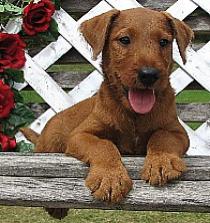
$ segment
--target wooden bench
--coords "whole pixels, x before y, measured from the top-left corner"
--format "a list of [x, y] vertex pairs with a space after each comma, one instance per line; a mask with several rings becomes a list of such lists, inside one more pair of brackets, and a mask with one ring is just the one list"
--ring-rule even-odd
[[11, 205], [37, 207], [58, 207], [81, 208], [119, 209], [128, 210], [148, 210], [171, 211], [209, 212], [210, 212], [210, 157], [186, 157], [185, 160], [189, 170], [178, 180], [171, 183], [164, 187], [153, 187], [139, 179], [139, 171], [143, 164], [144, 158], [140, 157], [124, 157], [123, 161], [131, 176], [134, 182], [134, 188], [123, 202], [115, 206], [94, 200], [89, 191], [84, 185], [84, 179], [87, 173], [88, 167], [75, 159], [61, 154], [43, 154], [1, 153], [0, 156], [0, 205]]

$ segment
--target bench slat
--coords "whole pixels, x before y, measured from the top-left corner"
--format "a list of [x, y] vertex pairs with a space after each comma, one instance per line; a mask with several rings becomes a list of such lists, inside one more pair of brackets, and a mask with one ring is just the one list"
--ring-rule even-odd
[[87, 173], [87, 166], [75, 159], [61, 154], [33, 154], [11, 153], [0, 153], [0, 205], [14, 205], [39, 207], [37, 206], [54, 207], [85, 208], [116, 209], [137, 210], [183, 211], [210, 212], [210, 157], [205, 156], [187, 157], [185, 159], [189, 170], [184, 174], [181, 180], [173, 182], [164, 187], [152, 187], [139, 179], [139, 167], [143, 165], [144, 157], [123, 157], [123, 161], [134, 181], [134, 188], [123, 202], [118, 205], [113, 206], [94, 200], [89, 191], [85, 186], [84, 178]]
[[139, 180], [134, 180], [134, 188], [120, 205], [113, 206], [94, 200], [87, 188], [84, 185], [84, 180], [76, 178], [48, 178], [14, 177], [0, 177], [0, 205], [7, 205], [30, 206], [37, 207], [35, 206], [55, 207], [84, 208], [116, 209], [133, 210], [148, 210], [171, 211], [210, 212], [210, 181], [189, 181], [175, 182], [170, 184], [166, 187], [160, 188], [154, 188]]
[[[77, 160], [71, 157], [67, 157], [62, 154], [32, 154], [24, 155], [5, 153], [0, 153], [0, 176], [30, 177], [70, 178], [80, 178], [84, 179], [87, 174], [88, 166]], [[186, 163], [188, 167], [188, 171], [182, 176], [182, 181], [210, 181], [210, 156], [199, 156], [193, 157], [189, 156], [191, 157], [184, 158]], [[139, 180], [139, 172], [140, 172], [144, 162], [144, 157], [123, 157], [123, 161], [132, 179]]]
[[[199, 122], [204, 122], [208, 119], [210, 118], [210, 103], [191, 103], [187, 104], [177, 104], [177, 113], [180, 118], [185, 122], [192, 122], [190, 121]], [[37, 118], [48, 108], [47, 104], [39, 104], [38, 103], [30, 105], [31, 109], [34, 113]]]

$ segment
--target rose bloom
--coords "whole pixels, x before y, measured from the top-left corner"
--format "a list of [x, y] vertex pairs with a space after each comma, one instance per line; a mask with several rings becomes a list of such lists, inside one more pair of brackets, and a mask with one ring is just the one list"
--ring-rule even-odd
[[3, 134], [3, 133], [0, 132], [0, 145], [2, 152], [13, 151], [15, 148], [17, 144], [16, 145], [16, 141], [15, 139]]
[[10, 86], [6, 85], [1, 79], [0, 81], [0, 119], [5, 118], [7, 118], [9, 116], [10, 112], [14, 107], [14, 94], [11, 89]]
[[29, 5], [26, 6], [24, 10], [23, 23], [23, 29], [27, 35], [34, 35], [40, 32], [44, 32], [45, 31], [49, 28], [50, 22], [52, 18], [51, 18], [55, 11], [55, 5], [49, 0], [42, 0], [34, 4], [34, 1], [30, 2]]
[[19, 69], [23, 67], [26, 61], [24, 49], [26, 45], [25, 44], [18, 34], [14, 34], [0, 33], [0, 72], [3, 72], [5, 68], [6, 69], [8, 68]]

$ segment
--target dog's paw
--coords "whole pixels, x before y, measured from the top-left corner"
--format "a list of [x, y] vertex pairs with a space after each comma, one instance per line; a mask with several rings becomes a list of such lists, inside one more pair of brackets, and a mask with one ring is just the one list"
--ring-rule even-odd
[[147, 155], [141, 174], [141, 178], [152, 185], [157, 186], [161, 186], [165, 184], [169, 181], [175, 179], [176, 179], [186, 170], [186, 166], [181, 158], [175, 155], [166, 153], [162, 153], [164, 154], [152, 155]]
[[117, 203], [121, 201], [128, 193], [132, 188], [132, 181], [129, 176], [127, 172], [127, 171], [123, 165], [119, 165], [118, 167], [105, 169], [97, 166], [91, 168], [89, 173], [86, 179], [86, 186], [91, 190], [92, 194], [96, 199], [105, 201], [113, 203]]

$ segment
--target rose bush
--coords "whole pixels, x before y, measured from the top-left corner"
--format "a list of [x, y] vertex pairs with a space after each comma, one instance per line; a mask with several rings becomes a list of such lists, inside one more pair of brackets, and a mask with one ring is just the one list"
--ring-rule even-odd
[[15, 34], [0, 33], [0, 72], [4, 72], [4, 70], [8, 68], [19, 69], [23, 67], [26, 61], [25, 54], [24, 50], [26, 46], [22, 39], [21, 39], [19, 35]]
[[0, 119], [5, 118], [9, 116], [10, 112], [14, 107], [14, 94], [10, 87], [11, 86], [6, 85], [1, 79], [0, 82]]
[[4, 152], [13, 151], [16, 147], [16, 141], [15, 139], [10, 137], [11, 136], [4, 135], [4, 134], [0, 132], [0, 147], [2, 152]]
[[34, 1], [30, 2], [29, 5], [26, 6], [23, 13], [23, 29], [26, 34], [30, 35], [34, 35], [41, 32], [44, 32], [49, 28], [52, 18], [51, 18], [55, 11], [55, 5], [49, 0], [42, 0], [34, 4]]
[[[25, 65], [26, 60], [25, 55], [25, 51], [26, 43], [29, 51], [37, 47], [44, 46], [56, 40], [59, 36], [58, 29], [58, 25], [52, 17], [55, 11], [60, 9], [60, 0], [25, 0], [23, 1], [13, 1], [13, 3], [3, 1], [0, 5], [2, 10], [1, 15], [2, 13], [1, 21], [3, 25], [0, 28], [0, 151], [6, 152], [13, 151], [25, 152], [26, 151], [32, 151], [33, 147], [32, 145], [23, 141], [16, 143], [15, 136], [20, 127], [27, 126], [35, 119], [33, 112], [24, 103], [24, 99], [19, 91], [15, 89], [15, 83], [24, 83], [24, 74], [23, 70], [19, 70]], [[15, 18], [19, 18], [22, 22], [22, 30], [17, 34], [11, 34], [5, 33], [6, 29], [4, 29], [8, 21], [12, 20]]]

